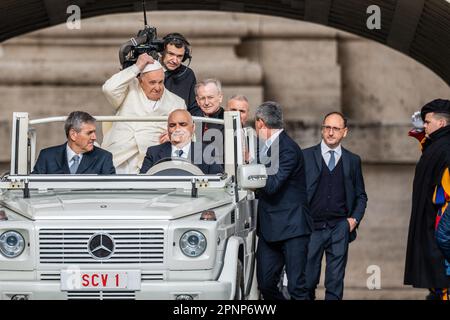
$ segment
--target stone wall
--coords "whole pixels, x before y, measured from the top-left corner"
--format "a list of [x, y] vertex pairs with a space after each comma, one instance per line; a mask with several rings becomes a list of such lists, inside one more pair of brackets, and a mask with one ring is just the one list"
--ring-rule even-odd
[[[186, 35], [193, 47], [192, 67], [199, 78], [216, 77], [223, 81], [226, 98], [235, 93], [246, 94], [250, 99], [252, 109], [264, 100], [280, 101], [284, 109], [287, 130], [303, 148], [318, 143], [320, 139], [320, 123], [324, 114], [333, 110], [341, 110], [350, 118], [350, 132], [344, 146], [361, 155], [369, 200], [366, 216], [360, 228], [358, 240], [351, 245], [346, 286], [346, 298], [421, 298], [425, 292], [406, 289], [402, 286], [404, 255], [410, 207], [411, 184], [414, 166], [420, 154], [416, 141], [408, 136], [410, 115], [428, 101], [437, 97], [450, 98], [450, 88], [433, 73], [413, 60], [384, 46], [343, 32], [317, 25], [285, 19], [265, 16], [215, 12], [161, 12], [148, 14], [150, 23], [157, 27], [160, 36], [176, 31]], [[10, 40], [0, 45], [0, 112], [0, 148], [5, 151], [0, 154], [0, 169], [4, 169], [9, 159], [10, 141], [10, 122], [13, 111], [28, 111], [32, 118], [66, 114], [75, 109], [83, 109], [95, 115], [105, 115], [114, 113], [99, 89], [103, 82], [119, 69], [118, 48], [142, 27], [142, 16], [134, 13], [104, 16], [82, 21], [82, 30], [67, 30], [64, 25], [54, 27]], [[64, 141], [62, 125], [38, 129], [39, 147], [51, 145]], [[382, 271], [382, 290], [374, 292], [366, 288], [367, 269], [368, 265], [379, 265]]]

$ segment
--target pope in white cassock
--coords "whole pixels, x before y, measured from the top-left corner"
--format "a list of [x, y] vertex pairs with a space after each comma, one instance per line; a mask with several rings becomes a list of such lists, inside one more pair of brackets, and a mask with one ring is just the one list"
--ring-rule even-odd
[[[117, 73], [105, 82], [103, 86], [103, 91], [107, 99], [117, 110], [116, 116], [146, 117], [151, 116], [168, 116], [173, 109], [187, 109], [183, 99], [164, 88], [164, 71], [160, 63], [146, 54], [139, 55], [137, 63]], [[112, 153], [114, 165], [117, 173], [139, 173], [140, 169], [148, 147], [159, 144], [161, 135], [166, 131], [166, 122], [114, 122], [110, 128], [103, 127], [104, 135], [102, 147]]]

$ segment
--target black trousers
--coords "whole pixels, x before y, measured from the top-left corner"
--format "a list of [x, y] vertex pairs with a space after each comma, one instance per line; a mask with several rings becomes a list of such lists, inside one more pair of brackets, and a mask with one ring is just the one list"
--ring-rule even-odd
[[326, 254], [325, 283], [325, 300], [341, 300], [343, 296], [345, 269], [347, 261], [349, 237], [349, 224], [346, 218], [332, 226], [327, 225], [324, 229], [314, 230], [311, 237], [308, 249], [308, 257], [306, 269], [306, 280], [311, 300], [315, 300], [315, 291], [320, 280], [321, 266], [323, 255]]
[[309, 293], [306, 285], [305, 270], [307, 258], [307, 254], [309, 239], [309, 235], [307, 235], [276, 242], [267, 242], [259, 236], [257, 252], [257, 274], [258, 286], [265, 300], [286, 300], [278, 287], [278, 285], [283, 267], [285, 266], [288, 283], [288, 291], [291, 299], [301, 300], [305, 300], [309, 298]]

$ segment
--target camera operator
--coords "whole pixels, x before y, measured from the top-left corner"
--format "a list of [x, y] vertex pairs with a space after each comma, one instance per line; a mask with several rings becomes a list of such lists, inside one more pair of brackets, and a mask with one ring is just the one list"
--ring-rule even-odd
[[[167, 89], [185, 100], [188, 111], [192, 114], [194, 114], [199, 111], [195, 96], [195, 90], [196, 78], [192, 69], [182, 64], [182, 63], [191, 58], [190, 44], [189, 43], [184, 36], [179, 33], [169, 33], [162, 39], [164, 49], [161, 54], [159, 61], [162, 65], [164, 69], [165, 77], [164, 84]], [[154, 60], [150, 57], [150, 64]]]
[[191, 52], [189, 43], [184, 36], [179, 33], [170, 33], [163, 38], [164, 44], [164, 49], [160, 61], [165, 70], [165, 79], [164, 84], [167, 89], [184, 99], [188, 110], [192, 115], [198, 108], [195, 96], [195, 90], [196, 78], [192, 69], [181, 63], [191, 58]]

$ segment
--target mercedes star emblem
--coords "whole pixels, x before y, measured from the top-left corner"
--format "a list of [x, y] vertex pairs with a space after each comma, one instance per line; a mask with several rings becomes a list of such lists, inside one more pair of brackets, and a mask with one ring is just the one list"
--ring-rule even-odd
[[92, 257], [96, 259], [101, 260], [108, 259], [114, 252], [115, 246], [113, 238], [109, 235], [105, 233], [95, 233], [90, 239], [88, 243], [88, 250]]

